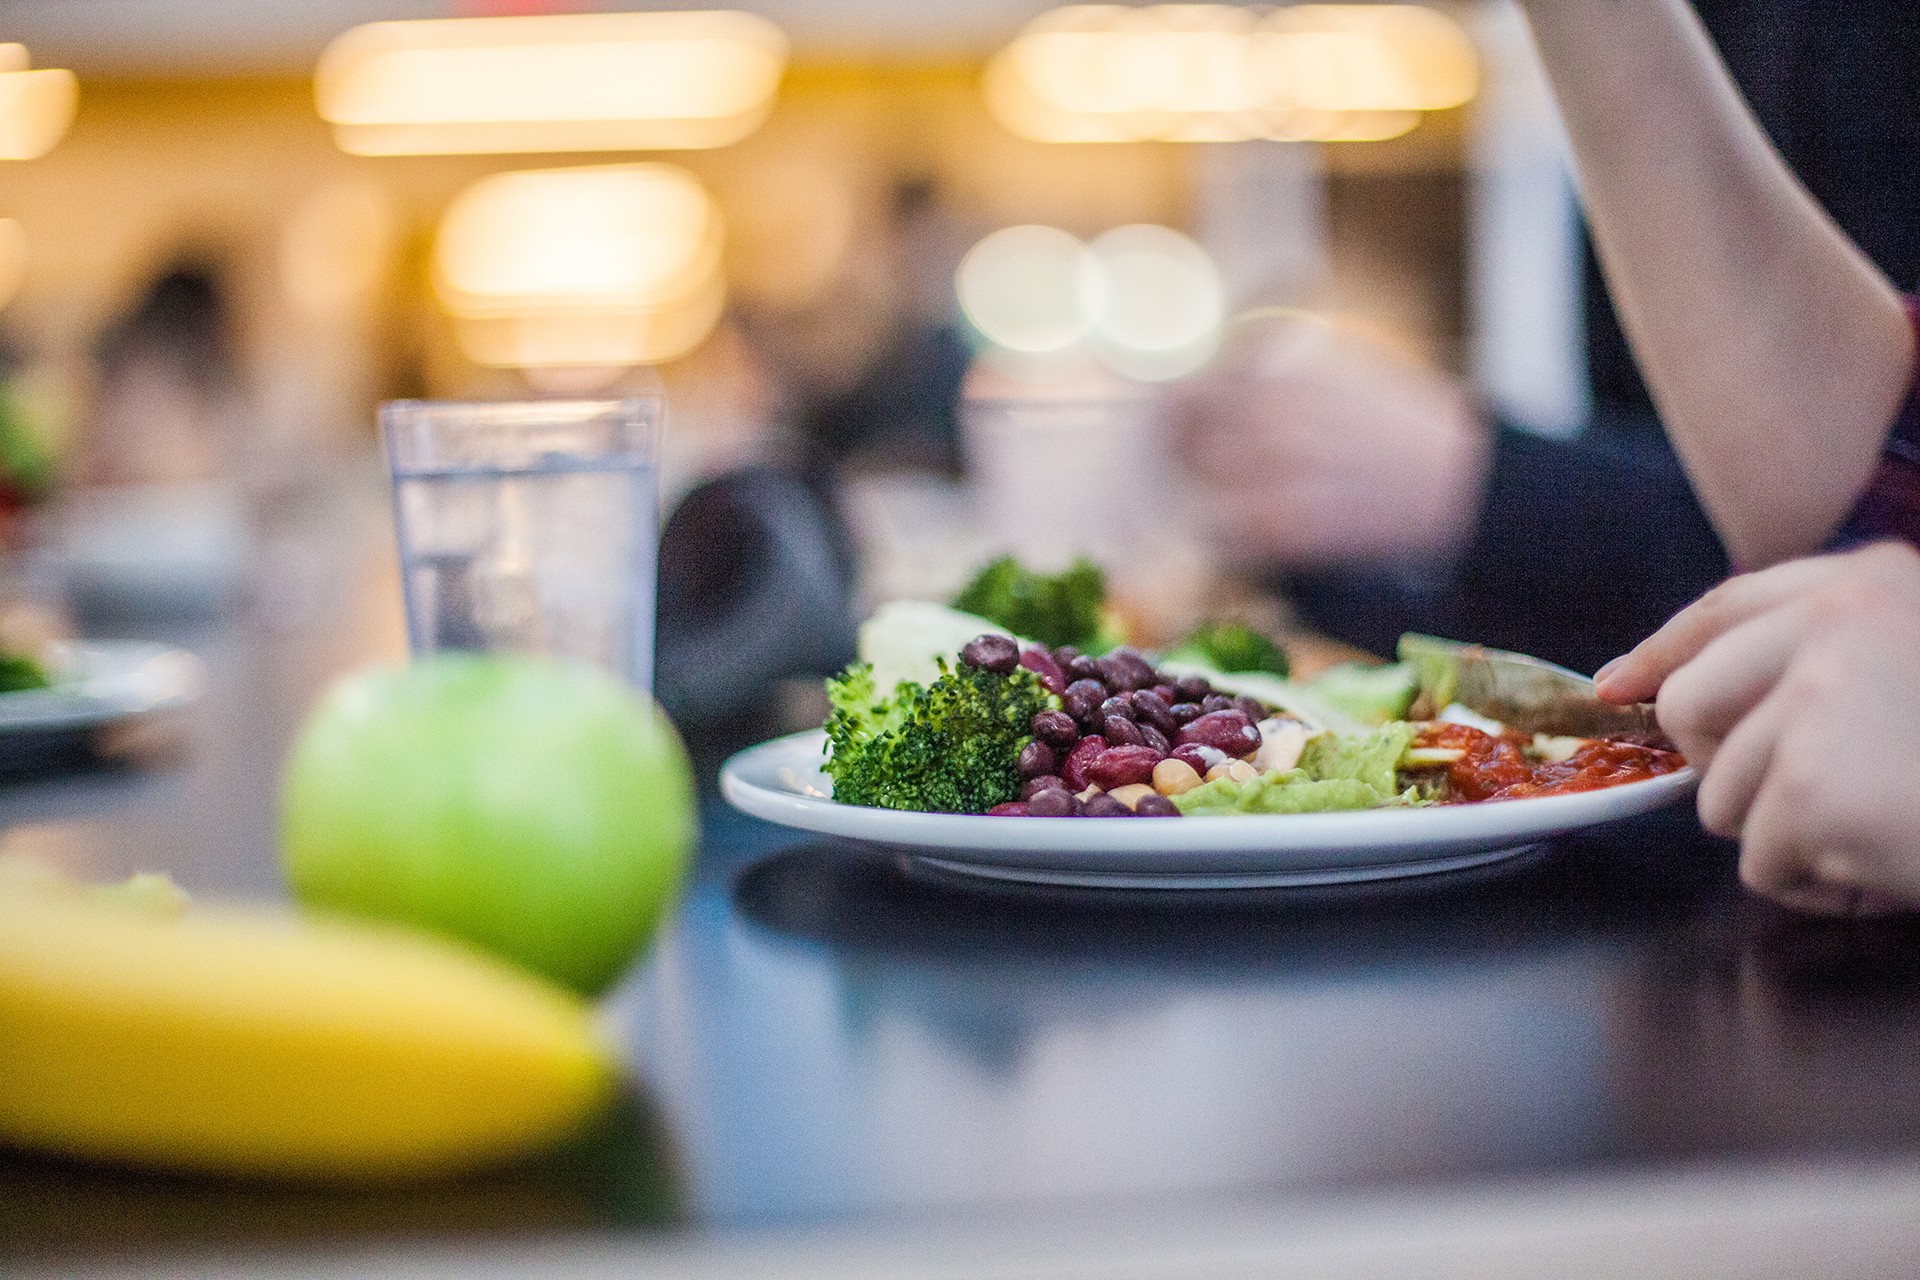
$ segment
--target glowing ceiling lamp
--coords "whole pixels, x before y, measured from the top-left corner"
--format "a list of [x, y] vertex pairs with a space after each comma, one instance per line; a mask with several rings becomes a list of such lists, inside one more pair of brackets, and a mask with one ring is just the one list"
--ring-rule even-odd
[[33, 159], [48, 152], [64, 135], [77, 109], [78, 87], [74, 74], [66, 69], [31, 69], [26, 46], [15, 43], [0, 43], [0, 159]]
[[787, 42], [778, 28], [763, 18], [733, 10], [550, 15], [378, 22], [351, 29], [336, 39], [322, 55], [315, 74], [316, 103], [343, 151], [371, 155], [704, 148], [726, 145], [749, 134], [766, 116], [784, 68]]
[[696, 347], [718, 320], [725, 296], [721, 272], [722, 225], [716, 205], [695, 177], [677, 166], [648, 163], [503, 173], [481, 179], [458, 194], [442, 219], [433, 252], [434, 288], [467, 354], [482, 364], [518, 367], [631, 365], [669, 360]]
[[1231, 141], [1258, 139], [1370, 140], [1396, 136], [1417, 126], [1422, 113], [1462, 105], [1478, 91], [1478, 62], [1467, 34], [1449, 17], [1418, 5], [1302, 4], [1264, 13], [1227, 4], [1177, 4], [1152, 6], [1074, 5], [1040, 16], [990, 62], [984, 83], [989, 106], [1005, 126], [1021, 136], [1052, 142]]

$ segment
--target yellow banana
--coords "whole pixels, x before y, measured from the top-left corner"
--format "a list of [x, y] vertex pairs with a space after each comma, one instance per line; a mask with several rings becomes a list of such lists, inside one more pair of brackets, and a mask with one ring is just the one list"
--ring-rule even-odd
[[308, 1177], [400, 1177], [451, 1172], [545, 1145], [575, 1130], [610, 1098], [617, 1077], [613, 1058], [581, 1001], [542, 981], [420, 933], [257, 908], [189, 908], [149, 882], [121, 895], [83, 892], [54, 878], [0, 873], [0, 1143], [172, 1169]]

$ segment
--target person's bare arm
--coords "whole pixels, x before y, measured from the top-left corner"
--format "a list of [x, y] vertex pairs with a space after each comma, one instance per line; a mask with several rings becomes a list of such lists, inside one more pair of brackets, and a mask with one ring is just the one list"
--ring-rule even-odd
[[1736, 563], [1750, 570], [1817, 549], [1829, 539], [1866, 485], [1914, 369], [1914, 340], [1895, 289], [1828, 218], [1789, 171], [1750, 114], [1692, 10], [1681, 0], [1523, 0], [1567, 122], [1588, 215], [1606, 275], [1633, 349], [1688, 473]]

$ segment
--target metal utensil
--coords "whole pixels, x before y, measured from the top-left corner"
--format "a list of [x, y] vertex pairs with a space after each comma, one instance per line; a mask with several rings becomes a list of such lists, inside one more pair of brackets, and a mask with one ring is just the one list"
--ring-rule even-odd
[[1622, 737], [1657, 745], [1666, 742], [1649, 703], [1621, 706], [1598, 701], [1591, 678], [1530, 656], [1418, 634], [1405, 634], [1399, 642], [1399, 660], [1413, 664], [1421, 679], [1421, 707], [1430, 715], [1455, 702], [1522, 732], [1592, 737]]

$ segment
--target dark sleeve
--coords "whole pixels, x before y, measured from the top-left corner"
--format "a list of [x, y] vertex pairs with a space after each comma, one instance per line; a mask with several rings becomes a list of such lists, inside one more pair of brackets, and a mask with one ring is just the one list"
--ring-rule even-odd
[[1548, 439], [1504, 425], [1498, 428], [1492, 468], [1479, 526], [1439, 612], [1453, 635], [1538, 655], [1586, 672], [1633, 646], [1728, 573], [1727, 557], [1669, 445], [1653, 423], [1596, 421], [1583, 436], [1570, 440]]

